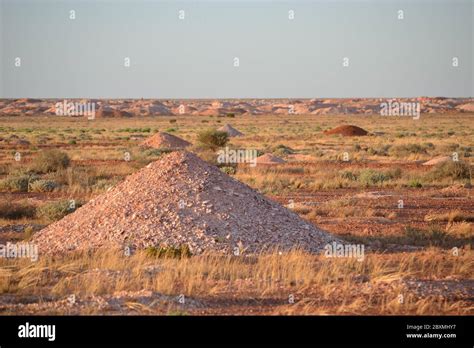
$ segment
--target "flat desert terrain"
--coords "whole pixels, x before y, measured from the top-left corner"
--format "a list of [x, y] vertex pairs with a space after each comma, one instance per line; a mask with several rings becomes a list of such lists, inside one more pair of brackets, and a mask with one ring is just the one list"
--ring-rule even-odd
[[[474, 136], [474, 115], [463, 101], [443, 109], [433, 106], [417, 119], [405, 116], [382, 116], [368, 112], [341, 114], [337, 106], [334, 115], [304, 110], [289, 114], [263, 109], [262, 114], [219, 112], [220, 104], [204, 116], [177, 112], [156, 116], [78, 117], [3, 112], [0, 118], [0, 244], [23, 243], [39, 246], [38, 259], [0, 257], [0, 314], [96, 314], [227, 315], [397, 314], [474, 315], [474, 206], [472, 183]], [[357, 255], [327, 255], [327, 245], [349, 245], [359, 247]], [[219, 151], [236, 154], [255, 154], [258, 159], [219, 161]], [[228, 137], [215, 130], [225, 126]]]

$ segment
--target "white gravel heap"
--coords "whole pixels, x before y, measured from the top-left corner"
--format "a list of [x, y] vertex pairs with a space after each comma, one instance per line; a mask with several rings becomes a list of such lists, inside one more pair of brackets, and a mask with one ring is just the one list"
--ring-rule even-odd
[[236, 180], [189, 152], [184, 151], [172, 153], [129, 176], [121, 183], [89, 202], [61, 220], [52, 224], [35, 234], [32, 242], [37, 244], [41, 253], [48, 254], [62, 253], [71, 250], [87, 250], [105, 247], [144, 248], [150, 246], [188, 246], [194, 255], [207, 251], [234, 253], [236, 248], [247, 253], [251, 253], [274, 249], [287, 250], [298, 247], [311, 252], [320, 252], [325, 245], [338, 239], [300, 218], [297, 214], [270, 200], [248, 186]]
[[227, 133], [229, 137], [240, 137], [244, 135], [244, 134], [233, 127], [229, 124], [227, 124], [217, 130], [225, 132]]

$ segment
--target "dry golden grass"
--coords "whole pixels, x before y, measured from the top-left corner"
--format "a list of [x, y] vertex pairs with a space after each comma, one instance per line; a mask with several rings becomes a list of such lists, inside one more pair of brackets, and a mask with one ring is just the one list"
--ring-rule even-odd
[[[267, 313], [278, 314], [473, 314], [474, 307], [462, 301], [433, 296], [421, 297], [407, 290], [402, 281], [406, 279], [438, 280], [443, 279], [472, 279], [474, 263], [473, 252], [469, 250], [461, 250], [458, 257], [448, 251], [432, 248], [422, 252], [395, 254], [368, 254], [362, 262], [352, 259], [335, 259], [311, 255], [296, 251], [281, 254], [275, 253], [244, 257], [206, 255], [180, 259], [163, 259], [149, 258], [143, 251], [126, 258], [120, 250], [98, 252], [94, 254], [78, 254], [59, 259], [41, 258], [36, 264], [25, 260], [0, 260], [0, 292], [25, 296], [41, 296], [52, 295], [59, 299], [69, 296], [98, 296], [126, 291], [130, 292], [148, 290], [171, 296], [182, 294], [188, 297], [205, 301], [212, 298], [229, 299], [280, 299], [278, 304], [267, 309]], [[285, 300], [291, 295], [295, 297], [295, 303], [285, 305]], [[133, 308], [145, 314], [151, 309]], [[400, 303], [399, 295], [403, 295], [403, 303]]]
[[436, 213], [428, 214], [425, 217], [425, 221], [429, 221], [446, 222], [450, 223], [457, 222], [467, 222], [474, 221], [474, 214], [463, 212], [459, 210], [455, 210], [445, 213], [439, 213], [441, 214]]

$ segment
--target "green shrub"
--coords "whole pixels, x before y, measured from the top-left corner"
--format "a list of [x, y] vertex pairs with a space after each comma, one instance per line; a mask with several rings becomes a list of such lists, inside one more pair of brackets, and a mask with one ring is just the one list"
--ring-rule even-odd
[[471, 170], [469, 164], [461, 161], [450, 161], [452, 160], [439, 164], [434, 167], [431, 172], [428, 173], [428, 177], [433, 180], [438, 180], [446, 178], [451, 178], [456, 180], [461, 179], [471, 179]]
[[423, 246], [430, 245], [439, 246], [443, 245], [446, 241], [447, 237], [447, 233], [435, 226], [429, 226], [426, 230], [415, 228], [408, 225], [405, 229], [405, 236], [408, 240], [407, 243], [414, 245], [419, 245]]
[[419, 179], [412, 179], [408, 182], [408, 186], [412, 187], [413, 188], [421, 188], [423, 186]]
[[357, 179], [357, 175], [350, 171], [343, 171], [339, 173], [339, 174], [342, 179], [346, 179], [352, 181], [356, 181]]
[[179, 258], [177, 259], [192, 257], [192, 253], [187, 245], [182, 245], [178, 247], [168, 246], [149, 247], [144, 250], [147, 256], [155, 258]]
[[25, 202], [18, 203], [8, 202], [2, 202], [0, 205], [0, 218], [11, 220], [14, 220], [24, 218], [31, 218], [35, 216], [35, 207]]
[[387, 171], [386, 174], [389, 178], [390, 179], [398, 179], [402, 177], [402, 169], [399, 167], [392, 169]]
[[55, 181], [49, 180], [45, 180], [41, 179], [39, 180], [33, 181], [29, 183], [29, 191], [32, 192], [50, 192], [52, 191], [59, 186]]
[[59, 220], [70, 213], [76, 210], [80, 205], [75, 202], [74, 207], [69, 200], [64, 201], [58, 201], [45, 204], [37, 208], [37, 217], [42, 218], [50, 222], [53, 222]]
[[220, 170], [225, 173], [229, 175], [232, 175], [236, 173], [236, 168], [235, 168], [231, 166], [222, 166], [224, 167], [220, 167]]
[[392, 177], [386, 173], [370, 169], [365, 169], [367, 170], [362, 170], [359, 174], [358, 178], [359, 182], [360, 182], [366, 186], [368, 186], [380, 184], [391, 179]]
[[113, 187], [115, 183], [113, 180], [105, 179], [98, 179], [93, 186], [93, 189], [103, 191], [105, 191], [111, 187]]
[[27, 192], [28, 190], [29, 185], [30, 181], [30, 176], [28, 175], [21, 175], [17, 176], [10, 176], [6, 178], [0, 180], [0, 191], [17, 192]]
[[69, 156], [65, 153], [59, 150], [55, 149], [41, 151], [36, 157], [33, 162], [30, 169], [35, 172], [40, 173], [46, 173], [53, 172], [58, 170], [67, 168], [70, 164], [70, 160]]
[[382, 146], [370, 147], [367, 149], [367, 153], [370, 155], [387, 156], [389, 155], [389, 150], [391, 147], [391, 145], [380, 145]]
[[226, 145], [229, 140], [227, 132], [215, 130], [216, 129], [208, 129], [198, 133], [198, 142], [205, 147], [215, 150]]
[[172, 152], [172, 150], [168, 149], [155, 149], [149, 148], [151, 149], [147, 149], [144, 151], [144, 155], [147, 157], [158, 157], [164, 154]]
[[410, 143], [412, 144], [405, 144], [393, 146], [390, 150], [390, 154], [399, 157], [407, 156], [411, 154], [426, 154], [427, 152], [427, 147], [430, 147], [414, 143]]

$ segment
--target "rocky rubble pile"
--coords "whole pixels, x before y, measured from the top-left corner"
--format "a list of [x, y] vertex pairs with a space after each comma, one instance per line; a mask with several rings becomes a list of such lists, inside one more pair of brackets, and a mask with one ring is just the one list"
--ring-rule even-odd
[[161, 149], [184, 149], [192, 144], [178, 137], [168, 133], [163, 132], [159, 132], [148, 138], [143, 142], [142, 141], [141, 146], [146, 147]]
[[38, 232], [33, 239], [42, 253], [53, 254], [76, 250], [85, 250], [105, 247], [144, 248], [149, 246], [162, 247], [178, 247], [187, 246], [193, 254], [211, 251], [227, 253], [244, 252], [251, 253], [274, 249], [289, 250], [298, 247], [311, 252], [318, 252], [328, 243], [338, 239], [316, 228], [312, 224], [301, 219], [297, 214], [266, 198], [253, 189], [225, 174], [216, 167], [185, 151], [169, 154], [128, 177], [125, 181], [89, 202], [71, 214]]

